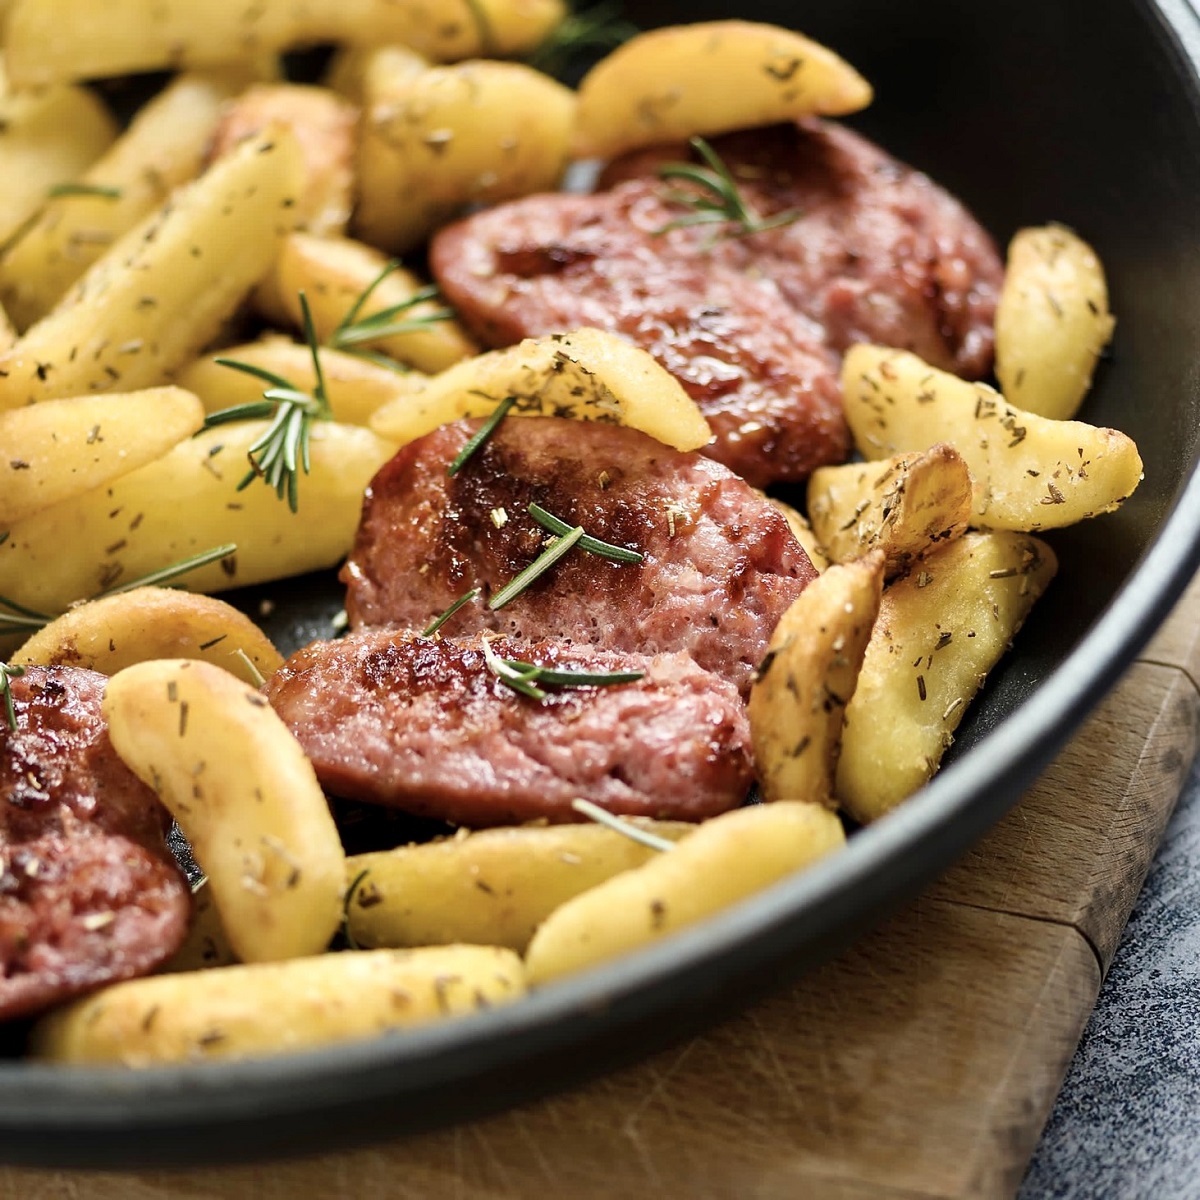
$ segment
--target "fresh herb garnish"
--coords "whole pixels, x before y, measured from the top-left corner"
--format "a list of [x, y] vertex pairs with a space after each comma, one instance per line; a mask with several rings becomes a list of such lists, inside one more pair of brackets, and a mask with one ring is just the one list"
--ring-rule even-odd
[[342, 925], [343, 936], [347, 946], [351, 950], [358, 950], [362, 949], [350, 931], [350, 906], [357, 891], [370, 873], [369, 868], [363, 868], [355, 877], [348, 887], [343, 900]]
[[266, 684], [266, 680], [254, 662], [243, 648], [239, 647], [232, 654], [240, 660], [256, 687], [262, 688]]
[[122, 189], [117, 187], [77, 182], [65, 182], [50, 187], [46, 194], [48, 199], [52, 199], [68, 197], [92, 197], [118, 201], [122, 196]]
[[11, 687], [11, 680], [25, 674], [25, 668], [4, 663], [0, 663], [0, 695], [2, 695], [6, 719], [9, 729], [15, 732], [18, 727], [16, 712]]
[[[88, 599], [96, 600], [123, 593], [145, 586], [159, 586], [190, 571], [235, 554], [238, 546], [234, 543], [228, 543], [175, 562], [132, 580], [104, 590]], [[10, 611], [0, 611], [0, 631], [36, 631], [56, 619], [57, 614], [44, 614], [25, 607], [5, 596], [0, 596], [0, 606]], [[0, 545], [7, 537], [6, 533], [0, 540]]]
[[583, 527], [577, 526], [560, 537], [556, 537], [551, 545], [532, 563], [489, 600], [488, 607], [493, 611], [497, 611], [515, 599], [543, 574], [551, 568], [577, 545], [584, 534]]
[[[510, 396], [501, 402], [475, 434], [466, 442], [459, 453], [447, 469], [447, 476], [454, 477], [478, 450], [484, 445], [517, 402], [516, 397]], [[568, 531], [569, 525], [562, 529], [553, 531], [560, 533]]]
[[668, 163], [659, 168], [658, 175], [664, 180], [674, 180], [692, 184], [696, 190], [670, 191], [664, 196], [667, 200], [687, 206], [691, 212], [654, 231], [656, 236], [678, 229], [703, 225], [726, 225], [728, 229], [714, 236], [714, 242], [721, 236], [743, 237], [768, 231], [796, 221], [803, 214], [801, 209], [789, 209], [765, 220], [746, 202], [729, 168], [704, 138], [692, 137], [689, 143], [706, 165], [690, 163]]
[[486, 665], [492, 673], [511, 689], [540, 702], [547, 698], [547, 694], [531, 680], [536, 667], [529, 671], [510, 666], [508, 662], [495, 654], [490, 645], [489, 640], [486, 636], [483, 640], [483, 651]]
[[210, 415], [204, 422], [205, 429], [240, 420], [271, 418], [269, 426], [247, 451], [251, 467], [236, 489], [242, 491], [258, 477], [274, 488], [279, 499], [286, 497], [292, 513], [298, 511], [298, 477], [300, 469], [306, 474], [311, 470], [310, 447], [312, 423], [317, 420], [328, 420], [332, 418], [313, 320], [306, 296], [302, 290], [300, 297], [305, 339], [310, 349], [314, 368], [315, 383], [311, 394], [299, 390], [288, 380], [256, 365], [226, 358], [214, 359], [218, 364], [255, 377], [269, 384], [261, 401], [235, 406]]
[[612, 50], [640, 32], [637, 26], [622, 17], [622, 4], [609, 2], [598, 4], [581, 12], [569, 14], [554, 30], [526, 59], [527, 64], [549, 75], [560, 76], [577, 56]]
[[427, 638], [431, 637], [460, 610], [479, 596], [481, 589], [477, 587], [472, 589], [456, 600], [443, 612], [432, 621], [422, 632], [421, 636]]
[[454, 311], [446, 307], [434, 309], [426, 313], [413, 314], [412, 309], [440, 298], [440, 290], [434, 285], [423, 287], [404, 300], [365, 317], [361, 316], [363, 308], [380, 285], [392, 274], [401, 268], [401, 263], [393, 258], [386, 265], [357, 298], [329, 337], [329, 345], [337, 350], [362, 353], [358, 348], [365, 344], [393, 336], [425, 330], [431, 325], [453, 319]]
[[643, 830], [587, 800], [578, 798], [572, 801], [571, 806], [574, 810], [594, 821], [604, 825], [641, 844], [658, 851], [665, 852], [674, 849], [675, 843]]
[[600, 672], [581, 670], [562, 670], [525, 661], [499, 657], [491, 647], [489, 638], [483, 638], [483, 651], [486, 665], [498, 679], [512, 689], [539, 702], [547, 699], [546, 687], [557, 689], [578, 689], [592, 687], [609, 687], [635, 682], [643, 678], [645, 673], [641, 671]]
[[[589, 553], [618, 562], [633, 564], [644, 562], [644, 557], [641, 553], [608, 543], [585, 534], [579, 540], [579, 548]], [[531, 503], [527, 510], [536, 522], [550, 532], [560, 536], [570, 532], [571, 526], [535, 503]]]

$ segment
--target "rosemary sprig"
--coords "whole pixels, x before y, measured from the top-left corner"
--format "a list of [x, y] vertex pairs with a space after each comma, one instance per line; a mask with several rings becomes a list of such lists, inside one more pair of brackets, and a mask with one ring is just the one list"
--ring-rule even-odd
[[644, 677], [645, 671], [592, 672], [580, 670], [562, 670], [541, 666], [521, 660], [503, 659], [504, 664], [536, 683], [554, 687], [570, 689], [574, 688], [614, 686], [637, 681]]
[[[579, 548], [589, 553], [622, 563], [636, 564], [644, 561], [644, 557], [641, 553], [597, 539], [585, 533], [579, 540]], [[535, 503], [530, 503], [527, 510], [536, 522], [551, 533], [562, 536], [570, 531], [571, 526]]]
[[653, 231], [656, 236], [678, 229], [703, 225], [725, 225], [729, 227], [721, 236], [743, 237], [761, 233], [792, 223], [802, 215], [802, 209], [789, 209], [765, 220], [752, 208], [742, 195], [730, 170], [709, 143], [700, 137], [692, 137], [689, 143], [706, 165], [690, 163], [668, 163], [659, 168], [658, 175], [665, 181], [675, 180], [692, 184], [696, 190], [666, 192], [665, 199], [690, 207], [691, 212]]
[[4, 663], [0, 663], [0, 695], [2, 695], [6, 719], [9, 729], [15, 733], [18, 727], [16, 712], [11, 687], [11, 680], [25, 674], [25, 668]]
[[501, 659], [491, 648], [489, 640], [486, 636], [483, 640], [483, 651], [486, 665], [492, 673], [511, 689], [539, 702], [544, 701], [547, 697], [547, 692], [536, 686], [531, 677], [532, 673], [509, 665], [508, 661]]
[[[501, 402], [475, 434], [466, 442], [459, 453], [447, 469], [447, 476], [454, 477], [478, 450], [486, 443], [516, 403], [516, 397], [510, 396]], [[564, 526], [563, 530], [556, 530], [555, 532], [566, 532], [570, 526]]]
[[614, 49], [640, 32], [637, 26], [623, 18], [621, 3], [606, 2], [567, 16], [553, 31], [526, 59], [527, 64], [549, 75], [560, 76], [577, 56]]
[[673, 850], [675, 843], [643, 830], [591, 802], [581, 798], [572, 801], [571, 806], [574, 810], [594, 821], [604, 825], [643, 845], [661, 852]]
[[77, 182], [65, 182], [53, 186], [48, 189], [46, 194], [48, 199], [53, 199], [69, 197], [92, 197], [113, 200], [121, 199], [123, 193], [121, 189], [117, 187]]
[[311, 394], [299, 390], [288, 380], [256, 365], [225, 358], [215, 359], [219, 365], [242, 372], [269, 384], [261, 401], [232, 407], [210, 415], [204, 422], [204, 429], [239, 420], [271, 418], [268, 428], [256, 439], [247, 452], [251, 467], [236, 489], [242, 491], [258, 477], [274, 488], [279, 499], [286, 497], [292, 513], [297, 512], [299, 470], [307, 474], [311, 469], [310, 446], [312, 423], [317, 420], [328, 420], [332, 418], [313, 320], [305, 293], [301, 290], [300, 297], [305, 339], [310, 349], [314, 368], [315, 384]]
[[515, 599], [543, 574], [553, 567], [557, 562], [573, 549], [584, 535], [583, 527], [577, 526], [565, 534], [556, 538], [550, 546], [502, 589], [490, 598], [487, 606], [493, 611], [497, 611]]
[[[236, 543], [228, 543], [175, 562], [129, 581], [104, 590], [89, 598], [94, 600], [123, 593], [145, 586], [159, 586], [188, 572], [236, 553], [237, 547]], [[10, 611], [0, 611], [0, 632], [11, 631], [36, 631], [56, 619], [59, 614], [48, 614], [37, 612], [21, 605], [6, 596], [0, 595], [0, 606]]]
[[338, 350], [356, 352], [361, 345], [396, 335], [426, 330], [430, 325], [453, 319], [453, 310], [447, 307], [438, 308], [426, 313], [412, 315], [412, 310], [418, 306], [439, 299], [440, 291], [434, 284], [419, 289], [403, 301], [365, 317], [361, 316], [363, 308], [380, 285], [392, 274], [401, 268], [401, 263], [394, 259], [389, 261], [357, 298], [329, 337], [329, 346]]
[[422, 632], [421, 636], [428, 638], [433, 636], [460, 610], [479, 596], [481, 589], [477, 587], [472, 589], [456, 600], [443, 612], [432, 621]]

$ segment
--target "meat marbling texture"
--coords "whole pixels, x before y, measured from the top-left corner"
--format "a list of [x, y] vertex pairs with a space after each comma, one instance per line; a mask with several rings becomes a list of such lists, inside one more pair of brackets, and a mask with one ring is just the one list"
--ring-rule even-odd
[[752, 780], [747, 717], [736, 689], [698, 667], [684, 654], [647, 657], [570, 646], [557, 642], [514, 643], [494, 638], [493, 653], [563, 670], [644, 670], [643, 679], [620, 685], [549, 691], [543, 703], [517, 694], [487, 668], [481, 636], [435, 640], [397, 631], [364, 631], [334, 642], [316, 643], [295, 654], [269, 681], [266, 694], [307, 751], [325, 788], [340, 797], [384, 804], [470, 826], [578, 819], [569, 805], [578, 796], [621, 814], [701, 820], [740, 804]]
[[166, 846], [167, 815], [155, 796], [120, 760], [110, 742], [100, 710], [105, 678], [91, 671], [66, 667], [30, 667], [11, 683], [18, 726], [15, 732], [0, 720], [0, 997], [0, 1019], [26, 1015], [96, 986], [148, 973], [177, 950], [186, 933], [190, 910], [189, 886]]
[[934, 364], [974, 378], [989, 371], [993, 347], [992, 323], [1004, 269], [992, 241], [960, 204], [936, 185], [847, 129], [829, 123], [809, 122], [731, 135], [714, 140], [745, 198], [764, 219], [794, 209], [799, 218], [774, 230], [745, 237], [714, 237], [713, 226], [666, 229], [687, 212], [656, 173], [662, 162], [688, 158], [687, 147], [662, 147], [613, 164], [604, 180], [612, 189], [592, 195], [539, 195], [484, 211], [441, 231], [431, 246], [431, 265], [446, 296], [482, 341], [498, 346], [584, 324], [620, 332], [651, 353], [679, 378], [712, 423], [718, 439], [708, 452], [756, 485], [804, 479], [815, 467], [844, 459], [849, 448], [837, 380], [840, 353], [855, 341], [873, 341], [914, 351]]
[[[446, 470], [479, 423], [458, 421], [405, 447], [379, 472], [367, 490], [356, 545], [343, 572], [351, 627], [391, 625], [419, 631], [473, 587], [483, 594], [455, 614], [443, 631], [449, 635], [492, 630], [523, 641], [555, 638], [617, 651], [647, 654], [683, 652], [745, 693], [777, 621], [815, 573], [780, 512], [727, 469], [703, 456], [675, 451], [631, 428], [548, 418], [509, 417], [454, 478]], [[502, 610], [492, 612], [485, 601], [541, 555], [549, 535], [527, 512], [531, 501], [596, 538], [643, 553], [641, 564], [619, 564], [576, 548]]]

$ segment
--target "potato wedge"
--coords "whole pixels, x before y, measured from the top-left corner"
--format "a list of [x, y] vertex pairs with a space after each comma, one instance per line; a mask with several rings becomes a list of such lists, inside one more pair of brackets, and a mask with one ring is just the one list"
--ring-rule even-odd
[[[389, 261], [380, 251], [350, 239], [320, 238], [298, 232], [286, 238], [271, 272], [257, 292], [256, 300], [271, 319], [302, 329], [302, 319], [299, 292], [305, 292], [319, 341], [334, 348], [375, 350], [424, 372], [438, 372], [477, 352], [477, 348], [455, 319], [428, 319], [442, 309], [436, 301], [413, 301], [424, 285], [411, 272], [399, 267], [380, 279]], [[358, 329], [335, 337], [340, 326], [368, 290], [369, 298], [361, 305], [355, 324], [395, 309], [395, 321], [384, 318], [384, 325], [401, 327], [388, 331]]]
[[0, 530], [39, 511], [84, 493], [162, 456], [201, 427], [205, 415], [197, 397], [186, 391], [168, 386], [122, 395], [85, 396], [62, 399], [0, 413]]
[[340, 925], [345, 859], [338, 833], [316, 775], [302, 748], [259, 691], [210, 663], [191, 659], [140, 662], [110, 677], [102, 706], [114, 748], [136, 775], [155, 790], [187, 838], [202, 869], [234, 951], [243, 962], [277, 961], [320, 953]]
[[122, 236], [165, 202], [173, 190], [201, 174], [223, 101], [233, 96], [245, 78], [234, 71], [217, 74], [180, 76], [139, 110], [124, 133], [79, 179], [85, 189], [102, 189], [98, 192], [62, 195], [51, 200], [35, 223], [7, 250], [0, 264], [0, 299], [22, 329], [45, 316], [84, 272]]
[[830, 566], [830, 559], [824, 546], [820, 544], [810, 522], [805, 516], [792, 506], [774, 497], [766, 496], [767, 500], [784, 515], [793, 534], [803, 547], [811, 563], [818, 572], [824, 572]]
[[11, 660], [18, 665], [32, 664], [81, 666], [110, 676], [139, 662], [156, 659], [198, 659], [217, 665], [242, 681], [255, 685], [278, 669], [284, 660], [264, 633], [242, 612], [221, 600], [169, 588], [145, 587], [98, 599], [73, 608], [32, 636]]
[[296, 226], [317, 234], [335, 235], [345, 231], [354, 202], [354, 162], [357, 145], [358, 108], [328, 88], [274, 82], [252, 86], [224, 108], [211, 146], [214, 160], [228, 154], [247, 139], [258, 137], [274, 125], [289, 129], [301, 150], [305, 170], [304, 183], [294, 211]]
[[[563, 825], [489, 830], [434, 842], [347, 858], [347, 934], [360, 947], [400, 947], [459, 942], [499, 945], [523, 952], [538, 925], [562, 903], [621, 872], [644, 864], [658, 852], [613, 830], [594, 825]], [[629, 823], [672, 841], [693, 833], [696, 826], [681, 822], [660, 822], [629, 819]]]
[[394, 252], [408, 252], [469, 204], [489, 204], [556, 188], [565, 172], [576, 107], [575, 93], [547, 76], [525, 65], [490, 61], [472, 61], [392, 79], [378, 91], [367, 92], [358, 159], [360, 198], [355, 217], [356, 232], [366, 241]]
[[883, 585], [884, 554], [877, 549], [864, 559], [832, 566], [808, 585], [781, 617], [751, 688], [748, 712], [759, 786], [766, 801], [797, 801], [834, 807], [833, 791], [845, 709], [853, 693], [878, 611]]
[[886, 554], [886, 574], [889, 579], [907, 571], [913, 562], [941, 543], [962, 535], [971, 521], [973, 496], [971, 474], [964, 459], [951, 447], [941, 442], [927, 450], [866, 464], [856, 463], [818, 469], [808, 481], [808, 508], [817, 537], [835, 562], [850, 562], [877, 546]]
[[59, 1063], [116, 1064], [132, 1067], [261, 1057], [376, 1035], [517, 1000], [525, 991], [521, 960], [510, 951], [492, 947], [450, 946], [417, 950], [352, 952], [280, 963], [245, 965], [130, 981], [103, 990], [42, 1018], [32, 1034], [31, 1047], [34, 1057]]
[[247, 471], [247, 449], [266, 426], [260, 421], [215, 428], [179, 444], [165, 456], [108, 484], [14, 523], [0, 550], [0, 593], [35, 611], [54, 614], [110, 588], [214, 547], [236, 542], [236, 554], [183, 576], [176, 582], [195, 591], [219, 591], [335, 566], [350, 550], [360, 514], [363, 488], [396, 448], [365, 429], [320, 421], [312, 431], [312, 471], [301, 478], [297, 515], [261, 481], [239, 492], [236, 487]]
[[365, 46], [345, 46], [335, 53], [324, 76], [324, 84], [360, 107], [368, 96], [393, 83], [420, 73], [429, 68], [430, 62], [411, 48], [401, 45]]
[[641, 867], [623, 873], [565, 903], [548, 917], [534, 936], [525, 957], [529, 984], [542, 984], [633, 951], [711, 915], [798, 870], [842, 846], [845, 838], [841, 822], [833, 813], [817, 805], [784, 802], [739, 809], [706, 822], [668, 851]]
[[[276, 335], [245, 345], [230, 347], [197, 360], [177, 374], [175, 382], [198, 396], [207, 414], [260, 400], [265, 383], [255, 377], [220, 364], [217, 359], [229, 359], [266, 370], [290, 381], [298, 390], [311, 394], [317, 382], [310, 348]], [[428, 377], [417, 371], [398, 372], [352, 355], [324, 348], [320, 352], [321, 368], [334, 421], [365, 426], [374, 412], [384, 404], [420, 390]]]
[[276, 129], [265, 138], [248, 141], [127, 234], [90, 268], [55, 311], [32, 327], [12, 350], [0, 356], [0, 410], [36, 401], [97, 391], [129, 390], [158, 385], [211, 341], [249, 288], [266, 271], [290, 225], [290, 212], [302, 182], [300, 153], [292, 136]]
[[230, 944], [212, 895], [212, 890], [205, 880], [193, 893], [192, 917], [185, 941], [171, 958], [157, 969], [157, 974], [177, 974], [183, 972], [192, 972], [234, 965], [240, 961]]
[[996, 312], [996, 375], [1008, 400], [1024, 410], [1061, 421], [1073, 417], [1090, 387], [1095, 365], [1113, 335], [1115, 321], [1109, 310], [1107, 285], [1101, 261], [1089, 245], [1062, 225], [1022, 229], [1010, 243], [1005, 281]]
[[974, 481], [973, 526], [1030, 532], [1061, 527], [1116, 509], [1138, 487], [1143, 466], [1133, 441], [1120, 432], [1071, 421], [1056, 421], [1016, 409], [985, 384], [968, 382], [934, 368], [908, 352], [858, 344], [844, 358], [842, 378], [846, 415], [856, 443], [866, 458], [876, 460], [949, 442], [966, 461]]
[[562, 0], [331, 0], [246, 5], [245, 0], [213, 0], [202, 6], [190, 0], [61, 0], [16, 0], [5, 30], [5, 61], [13, 87], [34, 88], [61, 80], [93, 79], [146, 71], [206, 67], [304, 45], [339, 42], [366, 45], [403, 43], [438, 61], [452, 61], [481, 54], [516, 56], [534, 49], [566, 14]]
[[40, 92], [0, 92], [0, 170], [5, 183], [0, 195], [0, 242], [8, 241], [49, 199], [52, 188], [72, 183], [109, 148], [118, 133], [115, 121], [95, 94], [77, 86], [56, 86]]
[[487, 416], [508, 396], [516, 397], [515, 414], [560, 416], [628, 425], [682, 451], [699, 449], [712, 439], [711, 429], [696, 404], [677, 381], [648, 354], [616, 335], [585, 327], [566, 334], [526, 340], [514, 347], [479, 355], [430, 379], [423, 391], [382, 407], [371, 419], [372, 430], [402, 445], [458, 418]]
[[769, 25], [727, 19], [654, 30], [631, 39], [597, 64], [582, 81], [574, 150], [577, 157], [611, 158], [625, 150], [751, 127], [791, 121], [814, 114], [843, 115], [865, 108], [872, 100], [872, 88], [849, 64], [825, 47], [797, 33]]
[[867, 822], [885, 814], [925, 784], [934, 773], [973, 696], [1010, 643], [1058, 567], [1053, 551], [1039, 539], [1010, 532], [970, 533], [930, 555], [910, 575], [887, 588], [853, 697], [846, 711], [836, 786], [836, 798], [856, 821]]

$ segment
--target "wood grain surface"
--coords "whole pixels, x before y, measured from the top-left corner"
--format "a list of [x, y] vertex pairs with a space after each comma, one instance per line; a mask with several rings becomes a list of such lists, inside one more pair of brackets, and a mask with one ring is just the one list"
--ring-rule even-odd
[[828, 965], [700, 1037], [582, 1088], [478, 1122], [380, 1147], [307, 1160], [179, 1173], [101, 1174], [0, 1169], [0, 1196], [39, 1200], [279, 1200], [296, 1197], [486, 1200], [504, 1197], [641, 1197], [768, 1200], [807, 1196], [846, 1200], [1009, 1196], [1016, 1190], [1197, 747], [1200, 695], [1200, 585], [1197, 581], [1158, 638], [1009, 817], [918, 901]]

